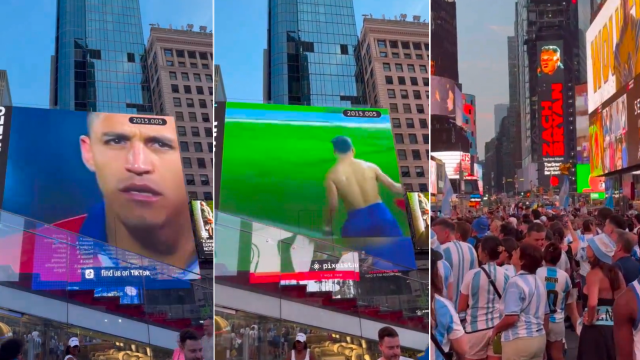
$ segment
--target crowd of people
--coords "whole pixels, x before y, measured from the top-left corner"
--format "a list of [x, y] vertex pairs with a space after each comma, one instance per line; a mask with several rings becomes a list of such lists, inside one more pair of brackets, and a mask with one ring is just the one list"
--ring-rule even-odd
[[566, 331], [575, 331], [579, 337], [577, 360], [591, 360], [640, 359], [640, 263], [638, 259], [638, 233], [640, 229], [640, 214], [633, 212], [623, 216], [605, 207], [592, 212], [559, 210], [545, 211], [524, 207], [510, 211], [503, 207], [477, 217], [431, 218], [431, 331], [430, 356], [434, 359], [483, 359], [494, 360], [539, 359], [564, 360], [566, 355]]

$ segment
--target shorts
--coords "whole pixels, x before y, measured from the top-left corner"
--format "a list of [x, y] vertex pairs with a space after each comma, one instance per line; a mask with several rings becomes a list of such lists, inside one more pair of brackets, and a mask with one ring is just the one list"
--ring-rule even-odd
[[488, 355], [492, 356], [496, 356], [493, 352], [493, 344], [490, 340], [493, 329], [488, 329], [484, 330], [471, 333], [465, 335], [468, 346], [467, 354], [465, 358], [470, 359], [485, 359]]
[[565, 337], [565, 326], [564, 322], [557, 323], [551, 322], [549, 322], [549, 330], [547, 334], [547, 341], [551, 342], [562, 341]]
[[544, 334], [536, 337], [523, 337], [508, 341], [502, 341], [502, 360], [514, 360], [529, 359], [542, 360], [544, 357], [546, 346], [546, 336]]

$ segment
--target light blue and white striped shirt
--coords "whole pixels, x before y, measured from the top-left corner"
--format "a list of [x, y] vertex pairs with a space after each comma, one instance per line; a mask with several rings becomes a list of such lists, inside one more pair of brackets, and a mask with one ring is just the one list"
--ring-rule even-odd
[[452, 280], [452, 270], [448, 263], [445, 261], [438, 261], [437, 265], [439, 274], [441, 278], [443, 286], [443, 297], [448, 298], [447, 290], [448, 286]]
[[[456, 310], [451, 302], [444, 298], [436, 294], [435, 297], [432, 312], [433, 310], [436, 320], [435, 328], [431, 329], [445, 352], [450, 351], [450, 340], [459, 338], [465, 334], [465, 333], [460, 323]], [[429, 349], [434, 352], [437, 360], [444, 360], [443, 356], [440, 353], [434, 346]]]
[[457, 309], [460, 291], [464, 277], [469, 271], [477, 268], [478, 266], [477, 255], [475, 249], [469, 244], [455, 240], [442, 245], [442, 248], [444, 259], [450, 266], [452, 270], [453, 289], [454, 293], [452, 297], [454, 301], [453, 302]]
[[550, 322], [555, 323], [564, 323], [564, 310], [572, 287], [569, 275], [564, 271], [555, 267], [550, 267], [546, 266], [538, 269], [536, 275], [545, 285], [548, 305], [550, 312]]
[[523, 337], [535, 337], [545, 334], [544, 327], [544, 317], [549, 311], [545, 286], [536, 275], [520, 271], [509, 281], [503, 298], [504, 312], [505, 316], [512, 315], [519, 315], [518, 321], [510, 328], [502, 333], [502, 342], [509, 341]]
[[510, 276], [508, 277], [513, 277], [516, 275], [516, 271], [514, 265], [510, 264], [506, 264], [502, 265], [503, 270]]
[[[470, 333], [493, 328], [500, 321], [501, 315], [501, 303], [500, 299], [491, 285], [488, 278], [480, 268], [469, 271], [465, 276], [460, 292], [469, 296], [469, 306], [466, 312], [467, 323], [465, 325], [465, 332]], [[488, 271], [502, 297], [504, 293], [510, 277], [503, 268], [496, 265], [494, 261], [482, 266]]]

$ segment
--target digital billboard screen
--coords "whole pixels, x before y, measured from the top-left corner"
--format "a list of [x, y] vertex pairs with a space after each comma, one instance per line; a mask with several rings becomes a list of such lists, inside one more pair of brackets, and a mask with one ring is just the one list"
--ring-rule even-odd
[[[622, 138], [623, 144], [622, 148], [623, 156], [626, 155], [628, 166], [634, 166], [640, 164], [640, 83], [640, 76], [627, 84], [628, 91], [626, 95], [627, 101], [626, 136]], [[634, 84], [638, 81], [638, 85]]]
[[432, 194], [437, 194], [438, 183], [437, 164], [434, 160], [429, 160], [429, 192]]
[[[399, 205], [405, 195], [401, 185], [389, 118], [387, 110], [316, 107], [237, 103], [228, 102], [226, 106], [224, 147], [220, 188], [220, 211], [234, 216], [255, 221], [249, 234], [239, 234], [254, 248], [250, 252], [261, 255], [250, 263], [245, 263], [241, 254], [237, 263], [226, 267], [250, 272], [250, 280], [256, 282], [270, 282], [284, 280], [314, 280], [331, 278], [333, 273], [312, 270], [319, 243], [309, 240], [315, 238], [374, 256], [373, 267], [395, 271], [415, 268], [415, 257], [404, 206]], [[216, 249], [216, 261], [236, 261], [224, 258]], [[267, 238], [273, 243], [284, 244], [276, 248], [264, 243]], [[293, 259], [293, 265], [288, 265], [287, 258]]]
[[205, 260], [213, 260], [214, 240], [214, 220], [211, 202], [197, 201], [191, 201], [191, 210], [194, 232], [196, 235], [196, 247], [199, 258]]
[[219, 202], [220, 180], [223, 152], [224, 130], [226, 107], [226, 102], [215, 102], [214, 113], [214, 183], [213, 181], [214, 189], [214, 208], [218, 210]]
[[430, 238], [428, 230], [429, 230], [428, 220], [430, 207], [428, 199], [428, 194], [424, 194], [419, 192], [407, 192], [406, 196], [406, 200], [408, 204], [407, 209], [407, 213], [412, 235], [417, 247], [421, 247], [425, 248], [428, 246]]
[[600, 177], [592, 176], [590, 172], [590, 168], [589, 164], [576, 164], [576, 173], [577, 191], [580, 193], [603, 193], [605, 190], [605, 177]]
[[480, 195], [483, 195], [483, 187], [484, 189], [483, 180], [483, 168], [482, 164], [475, 163], [474, 165], [475, 169], [474, 174], [477, 178], [478, 180], [478, 184]]
[[590, 115], [589, 124], [589, 153], [590, 175], [597, 176], [604, 174], [604, 142], [603, 131], [602, 112], [596, 112]]
[[456, 93], [460, 94], [460, 101], [461, 99], [461, 94], [456, 85], [455, 82], [447, 78], [435, 76], [431, 76], [430, 81], [430, 109], [431, 115], [442, 115], [449, 116], [457, 119], [457, 112], [458, 108], [456, 102], [457, 98]]
[[583, 84], [575, 86], [575, 93], [576, 123], [577, 145], [577, 163], [582, 164], [589, 164], [589, 119], [587, 93], [587, 84]]
[[565, 160], [566, 150], [564, 133], [565, 129], [565, 109], [564, 104], [565, 100], [564, 69], [562, 62], [564, 52], [562, 41], [538, 41], [538, 48], [538, 97], [540, 113], [541, 155], [544, 165], [545, 175], [555, 175], [559, 173], [559, 164]]
[[445, 168], [446, 173], [449, 179], [458, 179], [460, 176], [461, 170], [463, 174], [471, 174], [470, 170], [471, 164], [470, 158], [470, 154], [457, 151], [444, 151], [442, 152], [433, 152], [432, 155], [444, 162]]
[[174, 281], [154, 284], [154, 280], [162, 279], [173, 280], [199, 278], [199, 267], [182, 168], [176, 124], [172, 117], [101, 113], [92, 113], [17, 107], [0, 107], [2, 130], [0, 167], [5, 174], [1, 192], [3, 210], [44, 223], [30, 228], [31, 234], [23, 238], [23, 257], [19, 271], [34, 274], [33, 289], [96, 289], [96, 293], [121, 293], [133, 303], [141, 298], [130, 287], [139, 289], [144, 280], [145, 286], [174, 287]]

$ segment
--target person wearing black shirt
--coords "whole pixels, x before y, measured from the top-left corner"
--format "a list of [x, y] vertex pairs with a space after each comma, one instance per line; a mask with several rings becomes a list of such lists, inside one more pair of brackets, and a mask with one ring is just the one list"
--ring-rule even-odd
[[613, 260], [615, 265], [621, 272], [627, 285], [637, 280], [640, 276], [640, 264], [631, 257], [634, 246], [634, 242], [630, 232], [618, 229], [614, 231], [614, 240], [616, 244], [615, 253], [614, 251]]

